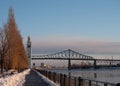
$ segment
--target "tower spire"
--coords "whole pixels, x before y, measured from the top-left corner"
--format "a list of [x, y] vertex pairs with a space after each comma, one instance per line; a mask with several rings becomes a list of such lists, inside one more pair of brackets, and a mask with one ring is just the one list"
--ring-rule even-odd
[[30, 36], [28, 36], [28, 41], [30, 41]]

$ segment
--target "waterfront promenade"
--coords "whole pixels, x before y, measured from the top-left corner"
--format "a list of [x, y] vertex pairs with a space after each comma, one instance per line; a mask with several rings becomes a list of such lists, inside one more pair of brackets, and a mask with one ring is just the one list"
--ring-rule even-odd
[[49, 83], [45, 82], [42, 78], [42, 77], [37, 74], [34, 70], [30, 70], [30, 72], [27, 76], [26, 74], [25, 80], [25, 84], [24, 82], [23, 86], [50, 86]]

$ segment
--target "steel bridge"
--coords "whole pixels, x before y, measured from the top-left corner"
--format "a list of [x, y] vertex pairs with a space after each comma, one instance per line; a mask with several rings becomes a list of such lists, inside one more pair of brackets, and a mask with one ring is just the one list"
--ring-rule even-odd
[[[48, 60], [46, 59], [51, 60], [68, 60], [68, 69], [71, 69], [71, 60], [80, 60], [89, 61], [93, 61], [93, 67], [96, 67], [94, 68], [101, 66], [108, 66], [106, 67], [111, 66], [117, 67], [115, 66], [120, 66], [119, 63], [120, 65], [120, 60], [116, 59], [112, 60], [114, 59], [97, 59], [91, 56], [86, 55], [82, 54], [79, 53], [70, 49], [69, 49], [61, 52], [60, 52], [47, 55], [32, 55], [32, 60]], [[96, 65], [99, 63], [107, 63], [107, 65]]]

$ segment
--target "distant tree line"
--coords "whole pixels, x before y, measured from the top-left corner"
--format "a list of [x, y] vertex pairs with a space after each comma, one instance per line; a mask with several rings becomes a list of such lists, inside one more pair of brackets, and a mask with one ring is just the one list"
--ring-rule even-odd
[[10, 7], [9, 10], [8, 20], [6, 24], [5, 23], [1, 29], [0, 27], [0, 65], [1, 73], [3, 72], [3, 68], [5, 70], [13, 69], [17, 69], [15, 70], [21, 71], [25, 69], [26, 67], [27, 69], [27, 58], [24, 47], [22, 38], [20, 33], [17, 27], [14, 17], [14, 13], [12, 7]]

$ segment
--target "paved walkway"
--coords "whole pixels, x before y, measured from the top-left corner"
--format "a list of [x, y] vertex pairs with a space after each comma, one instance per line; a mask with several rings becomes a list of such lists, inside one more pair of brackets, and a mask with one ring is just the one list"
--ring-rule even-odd
[[42, 80], [40, 76], [38, 76], [38, 75], [35, 71], [31, 70], [29, 75], [27, 75], [25, 79], [26, 81], [23, 86], [49, 86], [49, 84]]

